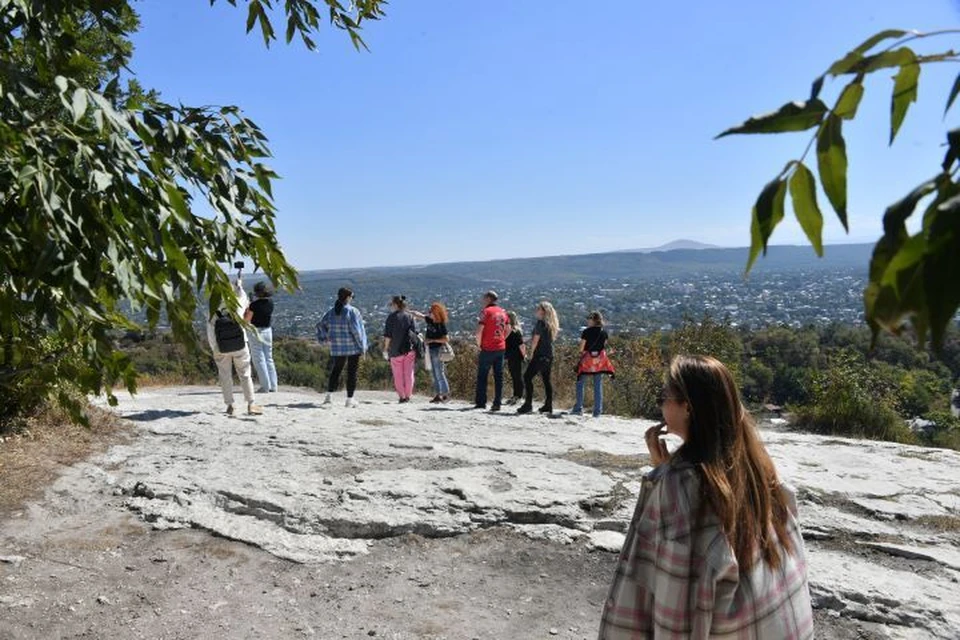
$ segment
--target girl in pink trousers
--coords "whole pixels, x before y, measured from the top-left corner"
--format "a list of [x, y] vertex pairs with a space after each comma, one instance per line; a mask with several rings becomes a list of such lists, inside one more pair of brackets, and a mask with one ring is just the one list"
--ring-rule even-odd
[[400, 403], [409, 402], [413, 393], [416, 358], [416, 352], [413, 347], [411, 336], [416, 330], [414, 317], [406, 309], [407, 305], [405, 296], [399, 295], [392, 298], [390, 306], [391, 312], [386, 321], [383, 335], [384, 339], [384, 358], [390, 362], [395, 388], [398, 394]]

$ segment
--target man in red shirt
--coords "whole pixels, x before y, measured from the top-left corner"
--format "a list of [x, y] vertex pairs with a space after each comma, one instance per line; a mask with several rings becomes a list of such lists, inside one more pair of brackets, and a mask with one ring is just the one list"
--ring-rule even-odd
[[494, 386], [495, 392], [491, 411], [499, 411], [501, 407], [503, 376], [503, 367], [506, 337], [510, 327], [509, 319], [505, 311], [497, 305], [498, 296], [495, 291], [487, 291], [483, 297], [484, 308], [480, 314], [476, 337], [477, 344], [480, 348], [475, 399], [475, 409], [486, 409], [488, 372], [493, 368]]

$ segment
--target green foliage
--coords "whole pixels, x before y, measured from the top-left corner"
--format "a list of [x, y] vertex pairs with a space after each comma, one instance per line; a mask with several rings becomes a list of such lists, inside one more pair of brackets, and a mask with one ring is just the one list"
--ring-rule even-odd
[[162, 383], [179, 384], [206, 384], [216, 380], [217, 374], [216, 366], [209, 351], [189, 347], [168, 333], [152, 332], [143, 333], [131, 331], [118, 341], [118, 346], [131, 360], [138, 376], [138, 380], [154, 384]]
[[888, 440], [913, 444], [917, 440], [894, 410], [893, 384], [878, 369], [869, 365], [861, 354], [850, 350], [842, 350], [829, 357], [825, 367], [815, 374], [811, 404], [797, 411], [798, 424], [817, 432], [838, 435]]
[[[150, 328], [165, 316], [178, 340], [195, 347], [194, 318], [198, 291], [208, 293], [210, 311], [236, 299], [221, 263], [246, 255], [279, 287], [294, 288], [298, 279], [278, 247], [271, 182], [278, 176], [263, 162], [270, 155], [265, 134], [236, 107], [197, 107], [167, 104], [121, 74], [133, 51], [130, 36], [139, 24], [129, 0], [5, 0], [0, 17], [0, 396], [30, 405], [58, 392], [73, 397], [105, 391], [110, 399], [118, 382], [133, 392], [137, 374], [128, 358], [114, 347], [113, 330], [135, 328], [118, 307], [122, 300], [144, 311]], [[380, 16], [378, 0], [365, 0], [348, 11], [335, 1], [292, 0], [283, 4], [288, 21], [287, 41], [299, 32], [311, 49], [310, 35], [319, 29], [318, 6], [325, 3], [334, 25], [346, 31], [357, 45], [360, 20]], [[266, 30], [271, 0], [250, 0], [249, 10]], [[206, 201], [208, 212], [198, 213], [195, 199]]]
[[936, 425], [935, 429], [929, 435], [929, 445], [936, 447], [952, 449], [960, 451], [960, 420], [947, 411], [939, 411], [928, 414], [926, 418], [934, 422]]
[[[617, 371], [616, 377], [613, 381], [607, 382], [604, 396], [605, 412], [654, 419], [661, 419], [660, 407], [656, 403], [657, 394], [663, 388], [665, 361], [661, 347], [662, 339], [658, 334], [647, 337], [633, 338], [624, 338], [613, 336], [610, 341], [610, 357], [614, 360]], [[585, 387], [590, 390], [591, 384]]]
[[[801, 159], [790, 161], [777, 177], [762, 189], [752, 212], [751, 245], [747, 266], [748, 272], [761, 252], [765, 253], [773, 230], [783, 218], [784, 186], [789, 183], [793, 211], [817, 254], [822, 256], [822, 215], [816, 203], [816, 182], [803, 162], [815, 141], [819, 182], [840, 222], [847, 228], [847, 160], [842, 121], [854, 121], [864, 93], [865, 76], [895, 68], [890, 106], [891, 116], [889, 140], [892, 145], [917, 95], [921, 69], [925, 64], [960, 61], [960, 53], [952, 50], [932, 53], [919, 53], [905, 44], [922, 44], [946, 35], [956, 36], [960, 31], [952, 29], [923, 34], [891, 29], [872, 36], [835, 63], [812, 83], [810, 99], [805, 102], [792, 102], [771, 113], [755, 117], [719, 135], [796, 132], [817, 129]], [[942, 350], [947, 328], [960, 305], [960, 195], [960, 129], [946, 133], [946, 153], [939, 172], [885, 212], [883, 236], [876, 243], [864, 299], [866, 316], [875, 337], [882, 331], [899, 333], [910, 323], [920, 343], [925, 343], [929, 332], [934, 349]], [[826, 78], [839, 79], [851, 76], [830, 108], [820, 98]], [[921, 229], [911, 235], [905, 223], [923, 200], [927, 200]], [[960, 75], [950, 92], [945, 106], [948, 112], [960, 91]]]
[[741, 380], [740, 371], [743, 352], [743, 344], [737, 332], [725, 322], [718, 322], [709, 316], [705, 316], [698, 322], [687, 317], [680, 327], [668, 336], [667, 361], [674, 355], [703, 355], [712, 356], [724, 362], [739, 383]]
[[[745, 397], [758, 402], [768, 401], [779, 405], [802, 404], [808, 401], [812, 384], [811, 375], [818, 367], [820, 351], [820, 337], [814, 329], [795, 330], [784, 327], [770, 327], [750, 333], [744, 339], [744, 349], [747, 366], [744, 382]], [[768, 379], [765, 369], [772, 375], [768, 387], [758, 386]]]

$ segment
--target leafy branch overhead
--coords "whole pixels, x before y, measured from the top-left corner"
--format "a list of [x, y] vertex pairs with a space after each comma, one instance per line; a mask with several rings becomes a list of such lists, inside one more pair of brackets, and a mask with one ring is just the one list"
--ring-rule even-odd
[[[290, 289], [297, 285], [295, 269], [284, 259], [276, 233], [272, 181], [278, 177], [265, 162], [271, 156], [265, 133], [236, 107], [198, 107], [168, 104], [124, 73], [133, 51], [130, 35], [140, 26], [130, 0], [2, 0], [0, 15], [0, 229], [0, 398], [9, 399], [64, 393], [66, 377], [81, 394], [109, 392], [119, 383], [134, 391], [137, 377], [130, 361], [113, 347], [113, 330], [134, 327], [125, 313], [127, 305], [144, 310], [151, 328], [165, 318], [178, 339], [196, 345], [197, 292], [210, 296], [210, 310], [237, 300], [222, 265], [238, 255], [247, 256], [278, 286]], [[284, 0], [248, 0], [249, 28], [258, 22], [268, 44], [273, 38], [269, 15], [282, 13], [287, 19], [286, 41], [299, 34], [310, 49], [325, 10], [332, 24], [347, 32], [358, 47], [360, 21], [380, 17], [382, 1], [363, 0], [346, 8], [335, 0]], [[9, 408], [0, 406], [0, 422]]]
[[[847, 162], [844, 123], [855, 119], [865, 91], [863, 82], [871, 73], [895, 71], [891, 92], [889, 142], [893, 144], [910, 108], [917, 99], [921, 69], [928, 64], [960, 61], [960, 55], [952, 49], [935, 53], [919, 52], [907, 44], [922, 44], [947, 36], [956, 37], [960, 31], [952, 29], [926, 33], [891, 30], [880, 31], [831, 65], [827, 71], [813, 81], [808, 100], [788, 103], [774, 112], [756, 116], [721, 133], [718, 137], [736, 134], [771, 134], [812, 131], [810, 141], [800, 158], [789, 162], [761, 191], [752, 210], [751, 244], [747, 266], [749, 272], [761, 252], [765, 254], [773, 231], [785, 215], [786, 195], [788, 191], [793, 212], [818, 256], [822, 256], [823, 214], [817, 200], [817, 181], [842, 226], [848, 231]], [[899, 333], [908, 324], [912, 324], [923, 344], [929, 332], [935, 350], [942, 345], [945, 332], [960, 305], [960, 183], [960, 129], [946, 133], [946, 156], [934, 177], [888, 208], [883, 218], [884, 235], [876, 242], [864, 296], [865, 316], [875, 335], [881, 330]], [[825, 80], [845, 80], [831, 108], [821, 97]], [[924, 201], [922, 229], [913, 235], [907, 231], [906, 221]], [[960, 91], [960, 74], [947, 95], [945, 114], [951, 109]], [[815, 146], [817, 176], [808, 167], [807, 156]]]
[[[313, 36], [323, 25], [322, 9], [317, 5], [326, 5], [329, 22], [338, 28], [345, 30], [356, 48], [368, 48], [360, 35], [361, 23], [366, 20], [378, 20], [385, 14], [381, 6], [386, 4], [385, 0], [352, 0], [347, 8], [338, 0], [283, 0], [286, 21], [285, 40], [288, 45], [298, 34], [308, 50], [314, 50], [316, 46]], [[279, 0], [246, 0], [248, 7], [246, 30], [249, 34], [258, 24], [266, 46], [277, 38], [270, 15], [274, 10], [274, 4], [280, 4]], [[239, 0], [224, 0], [235, 7]], [[212, 7], [218, 0], [209, 0]]]

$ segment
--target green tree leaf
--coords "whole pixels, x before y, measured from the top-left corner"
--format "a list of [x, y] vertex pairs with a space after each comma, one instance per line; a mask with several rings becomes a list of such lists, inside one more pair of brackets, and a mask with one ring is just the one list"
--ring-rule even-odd
[[917, 57], [913, 50], [907, 47], [903, 47], [894, 50], [886, 51], [876, 55], [865, 57], [860, 65], [853, 69], [859, 73], [868, 73], [886, 68], [891, 68], [903, 66], [916, 61]]
[[728, 135], [737, 134], [778, 133], [782, 132], [807, 130], [818, 125], [828, 111], [827, 106], [818, 99], [805, 102], [791, 102], [783, 106], [777, 111], [749, 118], [742, 124], [722, 132], [715, 138], [720, 138]]
[[809, 101], [813, 101], [817, 99], [821, 93], [822, 89], [825, 79], [825, 75], [822, 75], [815, 79], [811, 86], [811, 89]]
[[938, 189], [938, 180], [931, 180], [920, 185], [899, 201], [888, 207], [884, 216], [884, 234], [875, 246], [870, 264], [868, 284], [864, 293], [865, 317], [873, 332], [875, 343], [879, 330], [898, 333], [908, 318], [912, 321], [920, 339], [924, 340], [929, 326], [925, 288], [923, 282], [922, 254], [925, 248], [925, 241], [919, 234], [911, 241], [906, 226], [906, 221], [914, 212], [920, 201]]
[[894, 80], [894, 86], [891, 104], [891, 126], [890, 143], [892, 144], [903, 122], [909, 107], [917, 99], [918, 85], [920, 73], [920, 65], [914, 61], [903, 65]]
[[823, 253], [822, 237], [823, 217], [818, 205], [817, 201], [815, 180], [811, 171], [800, 162], [789, 180], [789, 189], [794, 213], [801, 227], [810, 241], [817, 255], [822, 257]]
[[852, 51], [857, 53], [864, 54], [882, 41], [890, 39], [899, 39], [906, 36], [911, 32], [895, 29], [887, 29], [871, 36]]
[[887, 51], [868, 56], [855, 51], [850, 52], [842, 59], [834, 63], [828, 70], [828, 75], [838, 76], [849, 74], [855, 74], [860, 75], [870, 73], [885, 68], [898, 67], [916, 60], [916, 54], [909, 48], [904, 47], [893, 50]]
[[864, 93], [864, 88], [862, 82], [862, 78], [858, 77], [857, 79], [847, 84], [840, 95], [834, 108], [834, 113], [841, 118], [847, 120], [852, 120], [856, 115], [860, 103]]
[[766, 253], [768, 240], [774, 229], [784, 217], [784, 206], [787, 184], [782, 175], [767, 184], [761, 192], [752, 211], [751, 234], [751, 244], [746, 271], [749, 272], [760, 252]]
[[946, 105], [944, 112], [944, 116], [946, 116], [960, 92], [960, 74], [958, 74], [951, 89]]
[[925, 220], [926, 233], [929, 238], [925, 265], [923, 271], [924, 287], [932, 341], [934, 349], [938, 349], [942, 346], [947, 329], [957, 312], [960, 301], [960, 289], [957, 285], [960, 280], [960, 197], [955, 197], [936, 207], [936, 214], [927, 224]]
[[845, 142], [842, 133], [842, 120], [834, 114], [829, 114], [821, 125], [817, 138], [817, 148], [818, 170], [822, 186], [844, 229], [848, 231], [847, 208], [847, 162]]
[[72, 101], [73, 118], [75, 123], [80, 121], [86, 113], [88, 103], [86, 90], [83, 88], [78, 88], [73, 92]]
[[[249, 34], [254, 27], [259, 17], [259, 13], [262, 9], [259, 0], [252, 0], [248, 8], [248, 13], [246, 23], [246, 32]], [[211, 4], [213, 4], [213, 0], [211, 0]]]

